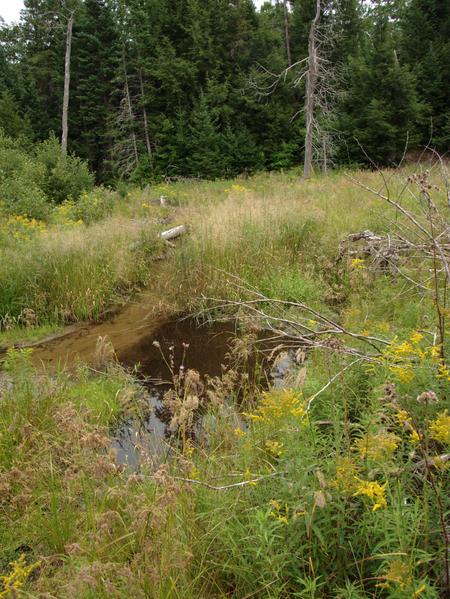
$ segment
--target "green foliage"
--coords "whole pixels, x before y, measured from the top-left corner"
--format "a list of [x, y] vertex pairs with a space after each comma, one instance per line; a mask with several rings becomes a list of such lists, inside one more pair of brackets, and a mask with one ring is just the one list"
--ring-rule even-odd
[[2, 210], [8, 214], [20, 214], [39, 219], [45, 218], [49, 211], [48, 199], [40, 185], [44, 176], [44, 169], [43, 165], [34, 160], [25, 147], [30, 143], [15, 141], [0, 133], [0, 196]]
[[25, 139], [14, 140], [1, 133], [0, 138], [0, 199], [2, 203], [3, 212], [10, 214], [17, 214], [39, 219], [45, 219], [49, 213], [53, 204], [61, 203], [65, 200], [77, 200], [83, 191], [93, 189], [93, 178], [84, 162], [72, 156], [62, 156], [59, 143], [54, 136], [34, 146], [31, 142]]
[[93, 225], [88, 228], [73, 222], [66, 213], [63, 227], [49, 230], [18, 245], [10, 244], [2, 250], [2, 260], [0, 264], [0, 315], [18, 319], [24, 310], [32, 310], [39, 322], [60, 323], [97, 318], [122, 294], [126, 294], [145, 283], [154, 255], [158, 250], [155, 227], [152, 221], [135, 226], [125, 219], [109, 219], [109, 224]]
[[[301, 163], [304, 140], [304, 79], [293, 85], [301, 67], [291, 69], [272, 90], [270, 86], [287, 65], [286, 24], [293, 63], [307, 58], [309, 29], [315, 12], [315, 0], [266, 3], [257, 11], [252, 0], [237, 2], [214, 0], [171, 2], [167, 0], [133, 0], [112, 4], [104, 0], [71, 0], [70, 6], [75, 8], [71, 68], [71, 91], [69, 107], [69, 149], [88, 162], [99, 182], [108, 183], [126, 178], [140, 184], [170, 176], [218, 178], [265, 169], [285, 169]], [[358, 0], [323, 0], [321, 22], [328, 33], [321, 47], [337, 100], [327, 126], [333, 133], [333, 162], [390, 165], [401, 157], [408, 136], [408, 149], [413, 150], [431, 138], [439, 151], [447, 150], [450, 133], [447, 86], [450, 70], [448, 33], [450, 15], [448, 3], [437, 0], [365, 3]], [[18, 26], [0, 28], [0, 124], [8, 134], [46, 139], [52, 130], [59, 134], [63, 89], [66, 22], [52, 0], [29, 1]], [[54, 172], [57, 189], [66, 175]], [[50, 17], [54, 26], [47, 27]]]
[[[389, 164], [398, 164], [404, 152], [405, 146], [414, 147], [417, 140], [417, 127], [421, 117], [423, 106], [418, 102], [415, 78], [408, 67], [399, 63], [396, 52], [394, 35], [386, 17], [382, 15], [378, 18], [373, 34], [373, 46], [366, 57], [351, 58], [349, 65], [349, 88], [342, 107], [342, 112], [339, 116], [340, 128], [354, 139], [348, 138], [347, 151], [355, 162], [372, 162], [378, 165]], [[358, 145], [354, 145], [355, 139]]]
[[55, 204], [59, 204], [66, 200], [78, 200], [82, 192], [88, 191], [92, 189], [94, 183], [93, 176], [89, 170], [87, 164], [79, 158], [68, 155], [62, 155], [60, 144], [54, 135], [50, 135], [49, 139], [37, 145], [35, 149], [35, 156], [38, 163], [44, 165], [45, 170], [42, 179], [41, 186], [49, 201]]
[[9, 91], [3, 91], [0, 95], [0, 129], [8, 136], [15, 138], [22, 136], [27, 137], [32, 137], [32, 127], [29, 119], [22, 117], [19, 112], [19, 106]]
[[[0, 531], [0, 585], [5, 586], [17, 569], [34, 566], [35, 574], [19, 578], [22, 594], [105, 599], [112, 597], [198, 598], [223, 597], [374, 599], [435, 598], [444, 596], [446, 559], [450, 433], [450, 370], [441, 357], [434, 333], [438, 320], [433, 286], [408, 285], [392, 270], [373, 267], [369, 258], [335, 257], [338, 246], [348, 233], [369, 227], [385, 233], [387, 220], [373, 213], [374, 202], [340, 174], [300, 182], [295, 172], [282, 174], [262, 174], [245, 180], [165, 184], [144, 190], [123, 189], [116, 208], [128, 218], [113, 216], [89, 227], [51, 229], [46, 235], [10, 247], [0, 263], [0, 309], [32, 307], [40, 317], [91, 317], [112, 291], [149, 280], [148, 258], [159, 248], [151, 226], [136, 230], [137, 214], [149, 221], [151, 199], [162, 194], [181, 205], [185, 219], [191, 217], [191, 236], [164, 271], [164, 298], [177, 290], [194, 295], [197, 310], [207, 295], [238, 300], [240, 313], [245, 286], [254, 286], [275, 299], [310, 302], [359, 336], [329, 334], [326, 320], [318, 347], [291, 352], [284, 387], [269, 387], [266, 378], [251, 377], [241, 364], [248, 364], [262, 321], [249, 318], [230, 348], [232, 368], [213, 380], [188, 370], [166, 397], [166, 408], [178, 423], [169, 452], [150, 453], [156, 430], [136, 436], [136, 449], [143, 458], [138, 473], [117, 465], [110, 443], [116, 424], [147, 417], [138, 384], [116, 365], [48, 372], [33, 366], [31, 351], [8, 350], [0, 377]], [[430, 280], [429, 260], [420, 261], [415, 253], [412, 260], [403, 255], [398, 263], [420, 281]], [[303, 311], [286, 310], [277, 305], [272, 314], [313, 330], [319, 324]], [[375, 173], [359, 172], [357, 177], [374, 189], [383, 182]], [[403, 181], [390, 181], [392, 194], [403, 189]], [[431, 187], [436, 206], [447, 200]], [[337, 283], [346, 290], [337, 302]], [[404, 207], [420, 208], [405, 197]], [[442, 346], [447, 357], [450, 348], [447, 339]], [[386, 342], [364, 341], [368, 335]], [[437, 272], [438, 285], [446, 275]]]

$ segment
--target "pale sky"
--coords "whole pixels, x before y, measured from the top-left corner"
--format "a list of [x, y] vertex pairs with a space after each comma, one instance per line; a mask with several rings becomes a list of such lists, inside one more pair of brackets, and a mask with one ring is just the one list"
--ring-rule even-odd
[[14, 21], [18, 21], [20, 15], [20, 11], [23, 7], [23, 0], [0, 0], [0, 16], [8, 23]]
[[[20, 15], [20, 11], [23, 7], [23, 0], [0, 0], [0, 16], [4, 19], [7, 24], [13, 21], [18, 21]], [[265, 0], [254, 0], [255, 4], [259, 7], [263, 4]]]

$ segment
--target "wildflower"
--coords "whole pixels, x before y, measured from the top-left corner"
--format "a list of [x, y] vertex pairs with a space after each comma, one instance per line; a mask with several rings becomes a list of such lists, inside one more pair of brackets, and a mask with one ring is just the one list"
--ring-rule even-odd
[[416, 429], [412, 430], [409, 437], [411, 442], [413, 443], [417, 443], [420, 442], [420, 436]]
[[306, 402], [300, 398], [298, 393], [288, 388], [283, 390], [273, 390], [269, 392], [263, 393], [261, 403], [254, 412], [249, 414], [243, 414], [254, 421], [258, 421], [267, 424], [275, 424], [292, 417], [300, 420], [304, 420], [306, 416]]
[[387, 483], [381, 485], [375, 481], [366, 481], [359, 478], [356, 488], [356, 490], [353, 494], [353, 496], [365, 496], [369, 498], [373, 503], [372, 510], [374, 512], [387, 506], [387, 504], [384, 493]]
[[441, 364], [438, 369], [438, 372], [437, 377], [440, 378], [449, 378], [450, 374], [450, 371], [446, 364]]
[[379, 461], [389, 459], [397, 448], [398, 446], [399, 438], [392, 433], [385, 432], [381, 432], [376, 434], [367, 434], [355, 441], [355, 446], [362, 459], [367, 458], [375, 461]]
[[390, 588], [391, 584], [393, 583], [398, 586], [401, 591], [408, 587], [411, 587], [412, 581], [411, 570], [408, 564], [399, 559], [395, 559], [390, 565], [387, 571], [381, 577], [385, 582], [377, 586], [386, 588]]
[[445, 456], [438, 455], [434, 457], [433, 457], [431, 461], [432, 464], [437, 470], [442, 471], [446, 471], [450, 466], [450, 462], [446, 461]]
[[429, 430], [431, 438], [443, 444], [450, 444], [450, 416], [448, 415], [448, 411], [447, 409], [440, 413], [439, 413], [436, 419], [429, 424]]
[[314, 493], [314, 505], [322, 509], [323, 508], [325, 507], [327, 502], [327, 498], [325, 493], [323, 490], [319, 490]]
[[269, 440], [265, 443], [266, 450], [273, 456], [276, 457], [280, 457], [283, 453], [283, 447], [284, 447], [283, 443], [275, 441]]
[[242, 428], [238, 427], [234, 429], [234, 433], [236, 437], [241, 437], [245, 436], [245, 432]]
[[270, 512], [270, 516], [280, 522], [287, 525], [288, 524], [289, 510], [289, 506], [285, 503], [283, 507], [279, 501], [274, 499], [269, 502], [272, 507], [272, 511]]
[[411, 383], [414, 378], [414, 374], [413, 369], [411, 364], [405, 364], [403, 365], [394, 365], [389, 367], [389, 369], [400, 381], [408, 384]]
[[430, 355], [432, 359], [436, 360], [440, 358], [440, 349], [438, 346], [434, 345], [430, 348]]
[[436, 395], [433, 391], [426, 391], [417, 396], [416, 401], [420, 403], [437, 403], [438, 399]]
[[410, 341], [415, 345], [419, 344], [422, 339], [423, 339], [423, 335], [420, 333], [416, 331], [415, 331], [411, 334], [410, 339]]
[[404, 425], [409, 423], [409, 419], [410, 417], [407, 411], [405, 410], [399, 410], [395, 415], [396, 422], [400, 425]]
[[17, 560], [10, 563], [11, 571], [8, 575], [0, 576], [0, 583], [3, 588], [0, 588], [0, 599], [6, 599], [10, 597], [15, 597], [18, 595], [17, 591], [19, 591], [24, 585], [31, 572], [39, 566], [39, 562], [27, 566], [25, 556], [23, 553]]
[[403, 342], [403, 343], [395, 345], [393, 349], [393, 353], [400, 356], [402, 355], [406, 355], [414, 353], [414, 349], [412, 345], [407, 341]]
[[354, 492], [359, 478], [357, 476], [358, 472], [356, 464], [348, 457], [338, 458], [336, 469], [336, 474], [334, 479], [331, 484], [331, 485], [335, 487], [340, 491], [350, 495]]
[[236, 184], [235, 184], [231, 186], [231, 191], [239, 193], [243, 193], [248, 191], [248, 189], [243, 186]]
[[351, 260], [351, 267], [355, 269], [364, 269], [365, 267], [364, 260], [363, 260], [359, 258], [355, 258]]

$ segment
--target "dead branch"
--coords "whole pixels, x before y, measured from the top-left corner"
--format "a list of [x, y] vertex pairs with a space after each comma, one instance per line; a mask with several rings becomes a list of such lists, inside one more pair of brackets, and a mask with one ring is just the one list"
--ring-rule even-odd
[[227, 485], [217, 486], [210, 484], [200, 480], [174, 476], [169, 475], [171, 479], [191, 484], [203, 486], [211, 490], [216, 491], [222, 491], [231, 489], [236, 488], [241, 488], [248, 485], [255, 485], [264, 480], [269, 478], [273, 478], [285, 474], [282, 472], [275, 472], [270, 474], [264, 475], [253, 479], [245, 480]]

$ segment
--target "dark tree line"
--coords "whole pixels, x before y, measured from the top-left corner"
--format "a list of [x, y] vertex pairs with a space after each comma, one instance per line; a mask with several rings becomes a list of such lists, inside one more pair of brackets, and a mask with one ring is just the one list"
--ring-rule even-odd
[[[138, 181], [165, 176], [199, 176], [213, 178], [257, 170], [287, 168], [303, 161], [306, 118], [300, 108], [304, 105], [305, 85], [295, 65], [307, 57], [310, 28], [316, 9], [316, 0], [277, 0], [257, 10], [251, 0], [26, 0], [19, 25], [1, 27], [0, 64], [0, 126], [9, 137], [25, 136], [33, 141], [47, 138], [51, 131], [61, 136], [68, 15], [73, 14], [70, 67], [70, 96], [68, 116], [68, 150], [87, 160], [101, 182], [128, 176]], [[364, 164], [371, 159], [381, 165], [391, 165], [402, 157], [407, 139], [410, 150], [430, 142], [442, 153], [450, 146], [450, 2], [446, 0], [322, 0], [320, 21], [322, 54], [333, 89], [332, 115], [318, 112], [324, 138], [332, 147], [327, 158], [337, 164], [347, 163]], [[266, 82], [293, 64], [268, 92]]]

